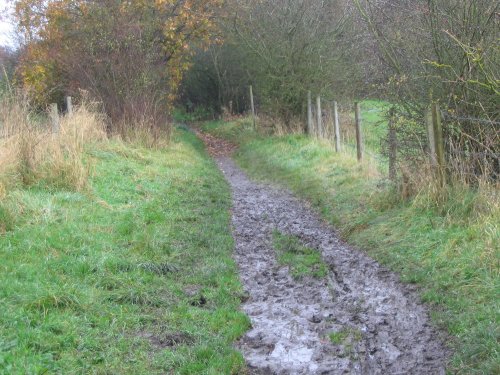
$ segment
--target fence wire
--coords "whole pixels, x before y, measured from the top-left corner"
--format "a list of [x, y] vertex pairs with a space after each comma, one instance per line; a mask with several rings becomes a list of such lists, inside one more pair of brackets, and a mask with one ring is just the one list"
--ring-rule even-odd
[[[454, 115], [446, 111], [440, 111], [442, 123], [446, 169], [450, 175], [454, 175], [471, 182], [484, 178], [498, 182], [500, 174], [500, 122], [490, 119]], [[391, 136], [389, 126], [386, 134], [380, 140], [380, 152], [375, 152], [364, 145], [363, 154], [376, 161], [382, 166], [389, 164], [389, 170], [399, 164], [412, 165], [416, 169], [420, 169], [423, 163], [428, 162], [432, 164], [435, 157], [430, 154], [434, 147], [434, 139], [430, 138], [425, 121], [425, 116], [417, 116], [412, 120], [400, 115], [399, 119], [403, 119], [403, 124], [399, 123]], [[321, 113], [323, 128], [318, 131], [316, 102], [312, 107], [313, 122], [312, 134], [316, 137], [325, 139], [334, 144], [333, 125], [333, 120], [330, 115], [330, 103], [326, 102], [327, 109]], [[344, 115], [341, 125], [341, 147], [356, 152], [357, 148], [354, 133], [353, 119]], [[390, 122], [389, 109], [378, 108], [364, 109], [369, 112], [388, 113], [379, 123]], [[369, 126], [376, 126], [372, 121]]]

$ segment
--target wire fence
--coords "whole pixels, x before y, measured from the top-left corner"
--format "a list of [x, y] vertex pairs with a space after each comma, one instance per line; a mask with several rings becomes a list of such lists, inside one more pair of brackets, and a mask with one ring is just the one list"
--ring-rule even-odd
[[[331, 98], [314, 97], [310, 91], [305, 99], [306, 121], [285, 125], [276, 123], [276, 117], [268, 116], [260, 111], [260, 100], [252, 95], [254, 91], [250, 88], [250, 102], [254, 129], [258, 112], [260, 132], [269, 128], [276, 134], [284, 134], [291, 131], [305, 131], [309, 136], [327, 141], [339, 152], [343, 150], [354, 153], [359, 161], [366, 159], [375, 161], [380, 168], [386, 170], [389, 178], [394, 181], [405, 178], [404, 173], [433, 170], [442, 186], [451, 178], [457, 178], [467, 183], [475, 184], [485, 180], [498, 184], [500, 180], [500, 121], [496, 118], [467, 116], [447, 109], [442, 111], [437, 104], [432, 104], [426, 113], [409, 113], [389, 103], [371, 102], [372, 107], [365, 107], [362, 114], [360, 103], [354, 103], [341, 105]], [[370, 122], [362, 118], [371, 115]], [[413, 173], [418, 179], [419, 173]], [[373, 117], [379, 118], [374, 123]]]
[[[394, 106], [388, 105], [382, 108], [365, 108], [364, 114], [378, 112], [381, 119], [379, 123], [383, 132], [378, 132], [379, 139], [369, 139], [370, 145], [365, 142], [364, 137], [374, 131], [366, 126], [377, 126], [373, 123], [363, 124], [359, 103], [354, 103], [347, 111], [337, 112], [337, 104], [333, 101], [324, 101], [318, 96], [315, 101], [309, 93], [307, 100], [307, 131], [310, 136], [327, 140], [340, 149], [347, 149], [356, 153], [360, 161], [365, 157], [376, 161], [382, 167], [387, 167], [389, 177], [394, 180], [398, 178], [398, 171], [403, 166], [421, 170], [424, 162], [434, 169], [440, 181], [444, 186], [449, 178], [459, 179], [465, 182], [475, 184], [482, 180], [498, 183], [500, 179], [500, 122], [495, 119], [474, 117], [454, 114], [447, 110], [442, 112], [437, 104], [431, 105], [429, 112], [416, 117], [421, 121], [406, 117], [396, 111]], [[374, 141], [379, 143], [374, 148]]]

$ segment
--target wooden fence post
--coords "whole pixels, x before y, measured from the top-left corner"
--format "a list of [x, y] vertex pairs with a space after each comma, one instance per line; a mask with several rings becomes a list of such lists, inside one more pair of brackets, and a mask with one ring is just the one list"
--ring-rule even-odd
[[319, 95], [318, 94], [316, 102], [317, 106], [317, 136], [320, 138], [324, 137], [323, 136], [323, 129], [322, 118], [321, 103], [321, 99]]
[[339, 123], [338, 106], [337, 101], [333, 101], [333, 114], [334, 128], [335, 142], [335, 146], [336, 152], [340, 152], [340, 147], [341, 149], [340, 142], [340, 127]]
[[434, 170], [435, 169], [437, 164], [436, 153], [434, 130], [432, 111], [432, 107], [429, 107], [425, 114], [425, 118], [427, 126], [428, 139], [429, 145], [429, 155], [431, 166]]
[[361, 128], [361, 112], [360, 103], [356, 101], [355, 106], [355, 119], [356, 135], [357, 157], [358, 161], [361, 161], [363, 158], [363, 144]]
[[66, 96], [65, 101], [66, 99], [66, 107], [68, 115], [72, 115], [73, 113], [72, 97], [70, 96]]
[[395, 124], [395, 112], [393, 107], [389, 111], [389, 117], [390, 115], [388, 126], [389, 133], [388, 137], [389, 165], [389, 179], [394, 182], [397, 177], [397, 171], [396, 167], [397, 161], [397, 136]]
[[311, 91], [308, 91], [307, 100], [307, 129], [308, 135], [312, 135], [313, 125], [312, 103]]
[[52, 103], [50, 106], [50, 112], [49, 116], [51, 121], [52, 127], [52, 132], [54, 133], [58, 133], [59, 131], [59, 119], [58, 108], [56, 103]]
[[256, 130], [256, 126], [255, 109], [254, 105], [253, 88], [251, 84], [249, 88], [250, 93], [251, 109], [252, 113], [253, 125], [253, 129]]
[[335, 142], [335, 133], [334, 114], [333, 101], [328, 107], [329, 115], [329, 119], [331, 119], [331, 127], [330, 125], [330, 121], [328, 121], [328, 124], [324, 126], [326, 127], [325, 134], [325, 138], [332, 142], [333, 145]]
[[433, 132], [434, 136], [436, 157], [437, 165], [437, 169], [440, 186], [443, 187], [446, 185], [446, 175], [445, 170], [446, 166], [444, 146], [444, 142], [442, 125], [441, 114], [439, 106], [436, 102], [432, 106], [432, 116]]

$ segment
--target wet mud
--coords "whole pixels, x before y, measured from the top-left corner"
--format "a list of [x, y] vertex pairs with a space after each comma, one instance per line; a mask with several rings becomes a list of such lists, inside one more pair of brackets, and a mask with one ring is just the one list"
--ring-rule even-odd
[[[444, 374], [448, 352], [444, 344], [444, 334], [431, 326], [425, 305], [421, 304], [416, 293], [400, 282], [397, 277], [365, 254], [343, 243], [333, 229], [322, 221], [307, 204], [282, 189], [252, 181], [240, 170], [230, 158], [219, 154], [214, 156], [220, 168], [231, 185], [233, 197], [232, 224], [235, 243], [235, 258], [239, 267], [242, 282], [249, 298], [243, 305], [243, 310], [251, 318], [252, 328], [237, 344], [247, 360], [250, 373], [261, 374]], [[318, 250], [329, 267], [329, 276], [320, 279], [311, 277], [296, 279], [291, 276], [288, 267], [278, 264], [272, 238], [273, 230], [298, 237], [304, 245]]]

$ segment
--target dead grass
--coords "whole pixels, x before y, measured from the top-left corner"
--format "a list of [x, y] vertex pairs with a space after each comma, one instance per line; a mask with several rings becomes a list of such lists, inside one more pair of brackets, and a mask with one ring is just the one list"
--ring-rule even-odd
[[88, 102], [76, 107], [74, 112], [71, 116], [67, 115], [60, 118], [59, 131], [53, 134], [49, 121], [46, 116], [32, 112], [26, 99], [18, 95], [6, 95], [0, 99], [0, 194], [4, 194], [12, 187], [20, 184], [27, 186], [41, 183], [58, 188], [68, 188], [74, 190], [81, 190], [85, 188], [91, 167], [90, 163], [84, 160], [84, 151], [87, 144], [106, 139], [104, 116], [98, 112], [93, 104]]

